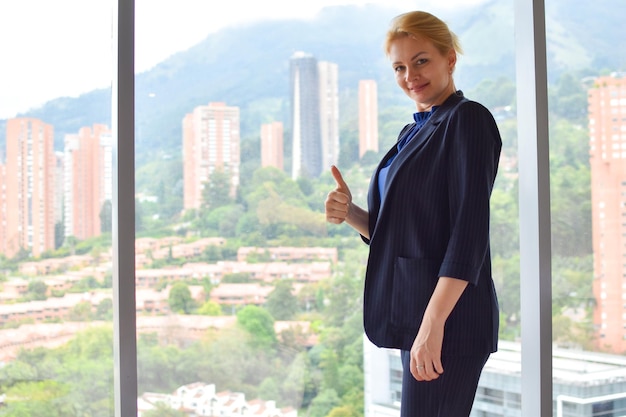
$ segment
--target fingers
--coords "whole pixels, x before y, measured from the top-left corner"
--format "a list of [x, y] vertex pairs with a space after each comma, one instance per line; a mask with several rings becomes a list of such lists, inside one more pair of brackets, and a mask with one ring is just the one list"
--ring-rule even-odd
[[433, 361], [427, 361], [420, 363], [411, 364], [411, 373], [416, 380], [421, 381], [431, 381], [437, 379], [443, 372], [443, 368], [440, 362], [438, 363], [433, 363]]
[[327, 197], [325, 204], [326, 219], [329, 222], [337, 224], [342, 223], [346, 218], [348, 214], [349, 204], [350, 199], [347, 195], [339, 191], [335, 190], [330, 192]]
[[331, 168], [331, 173], [336, 182], [337, 186], [337, 190], [340, 191], [344, 192], [345, 194], [349, 194], [349, 189], [346, 183], [343, 178], [341, 173], [338, 168], [334, 165], [332, 165]]
[[347, 217], [351, 200], [351, 195], [349, 189], [337, 167], [333, 165], [331, 168], [331, 173], [336, 182], [337, 188], [329, 193], [325, 202], [325, 206], [326, 218], [329, 223], [339, 224], [345, 221]]
[[444, 325], [434, 325], [429, 321], [422, 321], [421, 325], [410, 352], [411, 364], [411, 372], [417, 381], [430, 381], [438, 378], [444, 371], [441, 359], [442, 345], [444, 333]]
[[437, 379], [444, 371], [443, 366], [439, 357], [434, 357], [423, 352], [411, 352], [410, 367], [410, 371], [413, 377], [418, 381], [431, 381]]

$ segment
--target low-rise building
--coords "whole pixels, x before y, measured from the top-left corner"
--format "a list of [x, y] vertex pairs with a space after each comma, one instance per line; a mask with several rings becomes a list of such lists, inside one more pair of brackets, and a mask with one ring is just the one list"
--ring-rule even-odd
[[237, 260], [240, 262], [246, 262], [251, 255], [255, 255], [268, 258], [268, 260], [277, 261], [329, 261], [334, 264], [338, 261], [338, 250], [334, 247], [330, 248], [324, 247], [271, 247], [267, 248], [259, 247], [239, 247], [237, 254]]
[[[622, 416], [626, 415], [626, 356], [558, 348], [553, 348], [553, 415], [557, 417], [583, 417]], [[470, 417], [522, 417], [521, 404], [521, 344], [513, 342], [499, 341], [499, 351], [491, 355], [482, 373], [472, 412]], [[365, 417], [399, 417], [402, 386], [402, 367], [398, 350], [378, 349], [365, 338], [364, 343], [365, 403]]]
[[173, 409], [182, 411], [188, 415], [199, 417], [211, 417], [215, 416], [230, 417], [248, 416], [253, 417], [297, 417], [297, 410], [290, 407], [286, 408], [277, 408], [275, 401], [265, 401], [259, 400], [247, 401], [243, 393], [227, 391], [217, 392], [215, 384], [206, 384], [202, 382], [197, 382], [179, 387], [172, 394], [154, 393], [144, 393], [138, 400], [138, 417], [144, 415], [147, 411], [155, 409], [158, 403], [164, 404]]
[[257, 283], [222, 283], [211, 290], [210, 300], [222, 306], [232, 306], [255, 305], [260, 306], [265, 303], [269, 294], [274, 290], [274, 286], [261, 285]]
[[19, 268], [19, 272], [24, 275], [31, 276], [36, 276], [47, 275], [67, 271], [71, 269], [78, 269], [86, 267], [94, 263], [94, 257], [88, 254], [84, 255], [77, 255], [60, 258], [50, 258], [37, 261], [20, 263]]
[[20, 303], [0, 305], [0, 327], [12, 323], [30, 322], [37, 323], [67, 320], [71, 312], [78, 303], [85, 302], [89, 302], [93, 307], [93, 312], [104, 299], [111, 298], [110, 292], [95, 292], [91, 293], [75, 293], [67, 294], [62, 297], [51, 297], [45, 300], [32, 301]]

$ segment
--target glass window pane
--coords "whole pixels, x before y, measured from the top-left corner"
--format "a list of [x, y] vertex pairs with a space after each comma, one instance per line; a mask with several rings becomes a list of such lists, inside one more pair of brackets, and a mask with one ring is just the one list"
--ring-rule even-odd
[[111, 13], [109, 2], [89, 2], [62, 0], [54, 2], [27, 0], [3, 3], [0, 7], [0, 37], [4, 57], [0, 80], [0, 276], [2, 284], [0, 307], [0, 383], [3, 406], [1, 414], [9, 416], [26, 415], [66, 416], [77, 415], [113, 415], [113, 357], [111, 279], [111, 135], [110, 131]]
[[[613, 25], [621, 23], [618, 14], [626, 10], [621, 4], [618, 10], [608, 4], [591, 5], [582, 3], [566, 7], [558, 1], [547, 1], [546, 7], [551, 15], [548, 47], [550, 147], [553, 283], [553, 363], [555, 412], [563, 416], [597, 416], [622, 415], [626, 413], [626, 388], [622, 382], [625, 376], [623, 354], [626, 348], [626, 296], [624, 234], [624, 157], [626, 117], [626, 79], [623, 72], [625, 43], [623, 37], [613, 38]], [[582, 18], [585, 22], [584, 36], [580, 31]], [[584, 42], [573, 41], [584, 38]]]
[[[146, 412], [162, 406], [194, 409], [198, 412], [226, 412], [229, 401], [252, 410], [265, 406], [297, 411], [301, 415], [399, 415], [402, 369], [397, 352], [377, 350], [363, 340], [361, 303], [367, 248], [351, 228], [326, 224], [322, 204], [334, 184], [328, 167], [335, 163], [348, 179], [356, 202], [365, 207], [370, 177], [380, 159], [394, 146], [399, 130], [412, 119], [413, 105], [396, 85], [391, 67], [381, 47], [390, 18], [407, 10], [388, 6], [388, 2], [364, 5], [317, 2], [259, 10], [256, 1], [238, 1], [214, 11], [206, 2], [138, 2], [137, 28], [137, 310], [140, 411]], [[501, 339], [515, 344], [519, 337], [519, 288], [514, 65], [503, 63], [502, 50], [513, 52], [512, 5], [495, 7], [505, 20], [484, 19], [480, 35], [466, 26], [466, 15], [484, 10], [480, 4], [466, 8], [434, 10], [458, 33], [466, 53], [460, 60], [455, 80], [468, 97], [483, 102], [496, 117], [505, 143], [500, 171], [493, 196], [492, 243], [494, 275], [502, 303]], [[519, 388], [501, 392], [497, 362], [491, 379], [486, 379], [484, 403], [520, 403]], [[188, 21], [188, 30], [179, 34], [190, 39], [180, 52], [167, 53], [178, 33], [163, 29], [163, 15]], [[498, 48], [486, 49], [481, 39], [500, 39]], [[198, 20], [204, 30], [194, 33]], [[162, 55], [149, 61], [151, 53]]]

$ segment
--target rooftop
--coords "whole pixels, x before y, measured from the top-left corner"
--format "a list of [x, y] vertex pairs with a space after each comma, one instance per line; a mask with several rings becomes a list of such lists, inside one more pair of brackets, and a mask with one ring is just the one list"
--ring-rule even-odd
[[[553, 348], [553, 378], [554, 382], [585, 385], [597, 385], [605, 383], [626, 380], [626, 356], [570, 349]], [[516, 374], [521, 374], [521, 343], [500, 340], [498, 351], [491, 355], [485, 367], [484, 372]]]

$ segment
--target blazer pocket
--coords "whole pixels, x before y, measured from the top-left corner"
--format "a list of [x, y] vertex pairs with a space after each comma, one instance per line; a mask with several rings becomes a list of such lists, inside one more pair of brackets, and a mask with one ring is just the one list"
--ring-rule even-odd
[[417, 331], [422, 321], [424, 312], [433, 292], [437, 282], [440, 263], [432, 260], [421, 259], [397, 258], [395, 262], [392, 287], [391, 324], [395, 327]]

